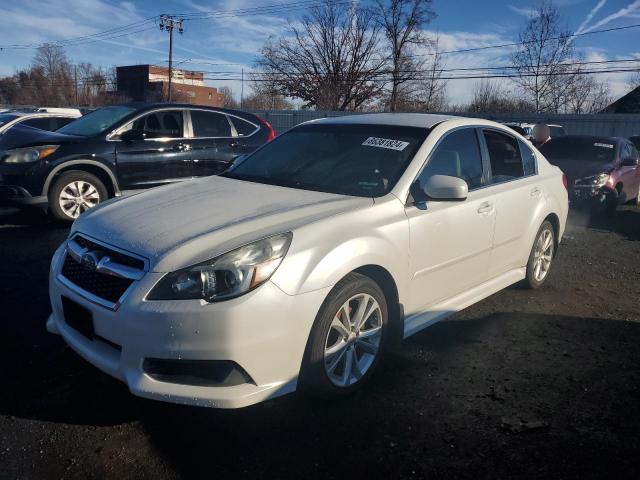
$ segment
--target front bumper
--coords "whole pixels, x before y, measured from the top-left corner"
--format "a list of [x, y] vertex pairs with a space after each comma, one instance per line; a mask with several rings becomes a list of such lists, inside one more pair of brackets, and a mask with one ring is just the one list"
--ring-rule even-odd
[[606, 187], [602, 187], [585, 185], [575, 185], [570, 189], [569, 196], [571, 202], [602, 202], [609, 196], [618, 197], [617, 190]]
[[48, 198], [45, 196], [32, 196], [25, 188], [14, 185], [8, 185], [0, 183], [0, 206], [15, 206], [19, 207], [24, 206], [34, 206], [45, 207], [48, 202]]
[[[287, 295], [270, 281], [244, 296], [229, 301], [211, 304], [197, 300], [167, 301], [145, 301], [144, 296], [164, 274], [149, 272], [129, 290], [116, 311], [98, 305], [58, 280], [58, 269], [65, 252], [62, 246], [53, 257], [50, 275], [50, 294], [52, 313], [47, 322], [47, 329], [62, 336], [69, 346], [91, 363], [108, 374], [125, 382], [133, 394], [148, 398], [176, 403], [223, 408], [239, 408], [281, 395], [295, 390], [307, 340], [315, 317], [331, 287], [295, 296]], [[216, 360], [234, 362], [246, 372], [252, 381], [231, 386], [199, 386], [153, 379], [143, 368], [145, 359], [198, 360]], [[91, 311], [96, 338], [91, 340], [65, 323], [62, 303], [62, 295]]]

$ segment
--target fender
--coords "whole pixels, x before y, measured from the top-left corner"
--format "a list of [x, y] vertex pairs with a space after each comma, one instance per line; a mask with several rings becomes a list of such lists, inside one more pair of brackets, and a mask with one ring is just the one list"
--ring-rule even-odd
[[113, 185], [116, 195], [120, 194], [118, 182], [112, 170], [103, 163], [95, 160], [87, 159], [78, 159], [63, 162], [52, 169], [52, 170], [48, 175], [43, 187], [42, 194], [43, 196], [47, 196], [51, 182], [57, 173], [70, 166], [77, 165], [89, 165], [97, 167], [107, 173]]
[[[334, 285], [350, 272], [366, 265], [372, 265], [381, 267], [388, 271], [395, 281], [400, 302], [407, 296], [408, 251], [409, 225], [401, 203], [394, 196], [393, 200], [377, 204], [367, 211], [361, 211], [335, 217], [329, 220], [333, 223], [329, 229], [324, 222], [308, 225], [295, 232], [292, 248], [272, 278], [273, 282], [287, 294], [294, 295], [309, 292]], [[350, 231], [354, 233], [352, 237], [345, 240], [343, 234]], [[365, 236], [359, 236], [365, 231], [372, 232]], [[329, 232], [340, 232], [334, 236]]]

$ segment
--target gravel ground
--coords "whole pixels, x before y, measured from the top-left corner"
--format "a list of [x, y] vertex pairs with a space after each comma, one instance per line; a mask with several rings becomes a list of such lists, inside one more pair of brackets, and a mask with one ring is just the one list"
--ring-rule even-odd
[[355, 395], [335, 402], [317, 401], [298, 393], [238, 411], [221, 411], [169, 405], [130, 396], [125, 386], [96, 370], [67, 348], [59, 337], [47, 334], [43, 325], [48, 314], [47, 273], [50, 255], [67, 234], [66, 228], [48, 223], [36, 212], [0, 211], [0, 277], [2, 325], [0, 360], [0, 478], [202, 478], [360, 478], [638, 478], [640, 464], [640, 210], [625, 207], [611, 220], [592, 221], [586, 214], [572, 213], [567, 234], [548, 282], [541, 290], [508, 289], [407, 340], [400, 349], [390, 354], [370, 384]]

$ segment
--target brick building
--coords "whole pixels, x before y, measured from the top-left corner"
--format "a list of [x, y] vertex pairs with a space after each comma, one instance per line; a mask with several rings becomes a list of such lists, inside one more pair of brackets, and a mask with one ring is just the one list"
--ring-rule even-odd
[[[135, 101], [160, 101], [168, 97], [168, 86], [169, 72], [168, 68], [149, 65], [132, 65], [117, 67], [117, 87], [118, 93], [126, 96]], [[224, 106], [224, 97], [216, 88], [204, 86], [204, 73], [173, 68], [172, 81], [172, 99], [179, 102], [219, 107]]]

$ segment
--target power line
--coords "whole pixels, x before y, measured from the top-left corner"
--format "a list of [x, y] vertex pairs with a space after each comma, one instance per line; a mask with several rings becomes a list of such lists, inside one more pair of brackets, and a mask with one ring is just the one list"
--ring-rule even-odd
[[[517, 46], [538, 42], [536, 39], [531, 41], [521, 41], [517, 42], [491, 45], [486, 46], [469, 48], [438, 52], [432, 52], [428, 53], [407, 55], [409, 57], [414, 57], [429, 56], [450, 54], [465, 53], [484, 50]], [[635, 24], [619, 27], [615, 27], [606, 29], [594, 30], [586, 32], [562, 36], [552, 37], [546, 40], [557, 40], [573, 38], [596, 34], [623, 30], [640, 27], [640, 24]]]
[[[510, 78], [533, 77], [537, 75], [524, 73], [522, 74], [489, 74], [467, 75], [445, 76], [437, 76], [436, 80], [460, 80], [477, 79]], [[574, 71], [552, 72], [538, 75], [551, 76], [586, 75], [594, 74], [638, 72], [640, 68], [620, 68], [618, 69], [582, 70]], [[204, 80], [223, 81], [241, 81], [240, 77], [209, 77], [205, 76]], [[253, 78], [252, 81], [259, 82], [276, 82], [280, 79], [271, 77], [273, 78]], [[362, 80], [342, 79], [337, 79], [336, 82], [347, 83], [354, 83]], [[434, 77], [426, 75], [412, 79], [414, 80], [428, 80]], [[371, 81], [380, 81], [384, 79], [374, 75]], [[296, 77], [304, 78], [304, 74], [292, 74], [291, 77]], [[266, 77], [273, 74], [265, 74]]]

